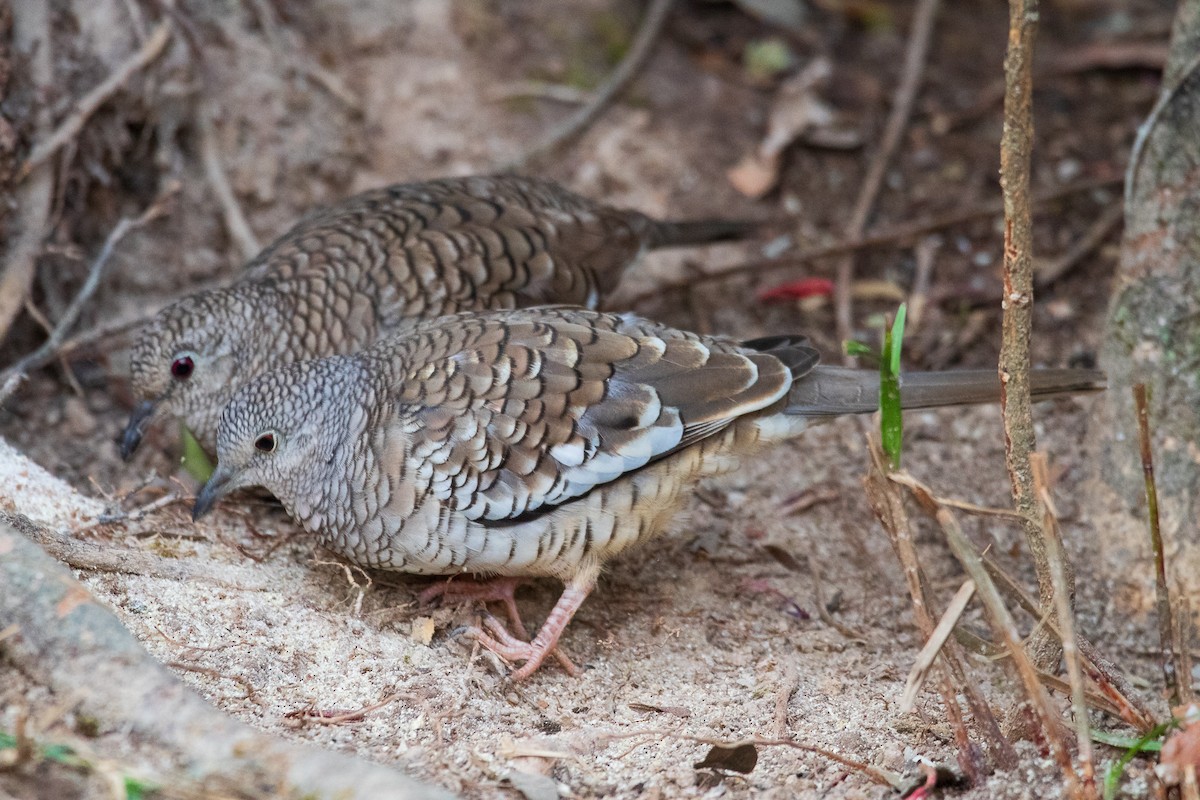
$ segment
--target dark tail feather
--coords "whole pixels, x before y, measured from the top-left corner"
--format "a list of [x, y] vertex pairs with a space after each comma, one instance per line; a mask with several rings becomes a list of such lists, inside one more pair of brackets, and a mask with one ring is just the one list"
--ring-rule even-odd
[[733, 220], [656, 221], [648, 219], [646, 234], [647, 246], [651, 249], [692, 246], [730, 240], [738, 240], [752, 237], [762, 229], [765, 223], [757, 221]]
[[[827, 416], [877, 411], [880, 379], [877, 371], [827, 366], [818, 366], [796, 381], [790, 392], [786, 413], [804, 416]], [[914, 409], [998, 402], [1000, 398], [1000, 383], [996, 370], [956, 370], [950, 371], [903, 373], [901, 377], [901, 404], [904, 409]], [[1059, 396], [1099, 391], [1105, 389], [1106, 377], [1102, 371], [1083, 369], [1036, 369], [1030, 372], [1031, 390], [1034, 400], [1044, 400]]]

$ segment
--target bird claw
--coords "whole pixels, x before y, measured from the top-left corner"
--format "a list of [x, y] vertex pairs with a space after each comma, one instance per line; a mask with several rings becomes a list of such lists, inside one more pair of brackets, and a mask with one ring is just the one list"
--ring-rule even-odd
[[484, 647], [508, 662], [525, 662], [512, 673], [512, 680], [517, 681], [523, 680], [533, 674], [548, 656], [553, 656], [570, 676], [577, 677], [580, 673], [579, 668], [555, 645], [547, 646], [543, 643], [522, 641], [509, 632], [502, 622], [489, 614], [483, 620], [483, 627], [471, 626], [465, 629], [464, 633]]
[[519, 636], [528, 640], [529, 636], [515, 603], [515, 591], [524, 581], [518, 578], [506, 577], [499, 577], [486, 580], [465, 579], [440, 581], [424, 589], [417, 597], [421, 605], [427, 605], [438, 599], [449, 601], [499, 602], [503, 605], [513, 628]]

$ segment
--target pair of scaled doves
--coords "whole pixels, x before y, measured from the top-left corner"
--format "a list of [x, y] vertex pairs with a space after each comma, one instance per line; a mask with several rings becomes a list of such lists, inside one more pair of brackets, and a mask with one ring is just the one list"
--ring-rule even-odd
[[[818, 354], [803, 337], [783, 336], [744, 342], [692, 334], [633, 316], [566, 306], [464, 313], [410, 324], [363, 350], [270, 368], [232, 393], [215, 430], [218, 467], [197, 498], [193, 514], [198, 519], [235, 488], [263, 486], [326, 546], [362, 566], [418, 573], [557, 577], [565, 583], [565, 591], [531, 642], [511, 603], [511, 580], [495, 595], [479, 584], [476, 596], [507, 600], [514, 633], [492, 617], [470, 632], [486, 647], [519, 666], [512, 677], [527, 678], [552, 654], [573, 671], [557, 644], [562, 631], [593, 588], [605, 561], [662, 531], [698, 480], [736, 469], [741, 460], [802, 432], [814, 420], [876, 409], [877, 373], [817, 365]], [[910, 408], [993, 401], [1000, 392], [994, 371], [909, 374], [902, 379], [902, 404]], [[1042, 370], [1031, 376], [1038, 397], [1100, 388], [1103, 374], [1085, 370]]]
[[234, 285], [190, 295], [162, 310], [140, 334], [131, 357], [132, 387], [138, 402], [123, 436], [121, 452], [127, 460], [139, 446], [144, 430], [157, 417], [177, 417], [209, 452], [214, 452], [219, 415], [236, 388], [268, 370], [289, 362], [357, 351], [420, 320], [456, 313], [560, 303], [595, 308], [616, 286], [622, 274], [645, 250], [707, 243], [750, 235], [760, 224], [734, 221], [659, 222], [635, 211], [609, 207], [578, 196], [549, 181], [513, 175], [457, 178], [398, 185], [359, 194], [304, 218], [250, 262]]

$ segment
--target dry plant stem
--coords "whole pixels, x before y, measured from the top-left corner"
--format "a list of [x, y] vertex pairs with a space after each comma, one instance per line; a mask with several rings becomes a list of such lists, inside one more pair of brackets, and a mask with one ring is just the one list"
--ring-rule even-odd
[[[1032, 59], [1038, 9], [1037, 0], [1010, 0], [1009, 44], [1005, 62], [1005, 84], [1004, 125], [1001, 146], [1001, 183], [1005, 205], [1003, 322], [999, 369], [1007, 464], [1016, 510], [1022, 515], [1024, 532], [1035, 566], [1042, 609], [1053, 608], [1054, 598], [1043, 525], [1044, 511], [1033, 487], [1030, 457], [1036, 448], [1029, 380], [1033, 293], [1033, 257], [1032, 216], [1029, 198], [1031, 153], [1033, 137], [1032, 102]], [[1030, 653], [1039, 670], [1047, 670], [1059, 660], [1060, 646], [1044, 629], [1031, 636]], [[1068, 564], [1068, 586], [1074, 580]]]
[[354, 721], [362, 720], [367, 714], [385, 707], [401, 699], [413, 702], [420, 700], [414, 694], [392, 693], [379, 702], [354, 710], [345, 712], [330, 716], [312, 715], [305, 715], [301, 717], [305, 722], [312, 722], [320, 724], [333, 725]]
[[1124, 208], [1122, 204], [1114, 203], [1104, 211], [1080, 238], [1064, 254], [1053, 260], [1037, 265], [1034, 277], [1035, 288], [1044, 288], [1056, 282], [1097, 248], [1124, 219]]
[[419, 784], [395, 770], [310, 746], [287, 742], [229, 718], [209, 705], [148, 654], [119, 621], [59, 564], [9, 526], [0, 524], [0, 619], [20, 626], [20, 632], [4, 641], [6, 656], [20, 669], [98, 721], [103, 730], [126, 730], [135, 742], [145, 742], [170, 752], [166, 760], [187, 778], [171, 775], [168, 784], [220, 785], [229, 796], [262, 796], [266, 786], [271, 795], [355, 798], [443, 798], [446, 792]]
[[[1136, 697], [1118, 669], [1102, 656], [1086, 638], [1077, 636], [1077, 645], [1086, 662], [1088, 676], [1121, 718], [1142, 733], [1146, 733], [1157, 724], [1153, 715]], [[888, 474], [888, 480], [910, 488], [922, 507], [932, 513], [939, 507], [959, 508], [970, 513], [1004, 517], [1016, 521], [1021, 519], [1015, 512], [999, 509], [990, 509], [937, 496], [931, 489], [906, 472]], [[985, 568], [1000, 590], [1036, 620], [1042, 620], [1042, 614], [1035, 600], [988, 554], [981, 557]], [[1046, 621], [1057, 637], [1063, 638], [1054, 620]]]
[[1180, 684], [1181, 704], [1185, 705], [1194, 701], [1194, 691], [1192, 681], [1192, 655], [1190, 647], [1190, 632], [1193, 619], [1191, 605], [1185, 586], [1181, 584], [1177, 584], [1176, 596], [1178, 600], [1178, 606], [1175, 616], [1175, 630], [1179, 638], [1176, 648], [1177, 658], [1177, 673], [1180, 678]]
[[1011, 657], [1052, 754], [1062, 770], [1072, 797], [1084, 797], [1078, 776], [1075, 772], [1070, 756], [1057, 726], [1057, 716], [1053, 713], [1050, 699], [1040, 680], [1038, 670], [1024, 650], [1020, 634], [1011, 615], [973, 546], [964, 535], [953, 513], [944, 507], [938, 507], [935, 516], [946, 536], [952, 551], [976, 586], [994, 631], [1004, 643]]
[[[856, 251], [910, 242], [924, 235], [982, 218], [1003, 213], [1003, 201], [999, 199], [972, 207], [876, 229], [862, 236], [786, 254], [777, 258], [743, 262], [700, 273], [690, 274], [686, 279], [660, 284], [623, 302], [627, 305], [636, 305], [666, 292], [681, 291], [705, 283], [723, 280], [745, 274], [758, 274], [800, 267], [815, 261]], [[1041, 194], [1033, 200], [1035, 205], [1051, 203], [1073, 195], [1118, 186], [1121, 179], [1106, 178], [1085, 180]]]
[[[900, 81], [897, 87], [892, 106], [879, 147], [873, 156], [862, 185], [847, 227], [846, 236], [856, 238], [862, 235], [883, 183], [886, 171], [900, 142], [911, 115], [913, 105], [924, 69], [935, 20], [940, 0], [920, 0], [915, 11]], [[848, 255], [837, 265], [835, 287], [835, 309], [838, 339], [847, 342], [853, 338], [851, 291], [854, 275], [853, 255]]]
[[[3, 271], [0, 275], [0, 342], [4, 339], [28, 297], [35, 271], [36, 260], [46, 234], [54, 187], [53, 172], [47, 164], [31, 171], [27, 179], [15, 191], [15, 203], [19, 230], [4, 253]], [[13, 6], [13, 45], [16, 52], [27, 56], [28, 79], [37, 93], [48, 91], [53, 82], [52, 56], [48, 2], [18, 3]], [[50, 103], [43, 101], [38, 103], [35, 113], [35, 134], [39, 140], [50, 134]]]
[[136, 219], [122, 218], [110, 233], [99, 253], [91, 265], [85, 282], [44, 343], [36, 350], [28, 355], [4, 372], [3, 376], [22, 374], [55, 358], [59, 347], [67, 334], [79, 318], [84, 306], [98, 288], [100, 280], [117, 246], [127, 234], [162, 215], [169, 200], [179, 188], [176, 183], [158, 198]]
[[1158, 619], [1160, 646], [1160, 662], [1165, 686], [1170, 692], [1172, 706], [1178, 706], [1182, 701], [1176, 655], [1174, 648], [1174, 620], [1167, 583], [1165, 554], [1161, 530], [1149, 424], [1148, 398], [1145, 384], [1139, 383], [1131, 387], [1137, 416], [1141, 462], [1144, 476], [1150, 539], [1155, 565], [1156, 613]]
[[958, 622], [974, 594], [975, 588], [973, 581], [967, 580], [951, 600], [930, 636], [915, 659], [900, 701], [900, 709], [902, 713], [910, 713], [914, 710], [916, 696], [936, 659]]
[[1047, 462], [1043, 453], [1034, 453], [1032, 463], [1035, 486], [1045, 510], [1044, 527], [1047, 533], [1048, 556], [1054, 589], [1054, 598], [1060, 638], [1068, 675], [1076, 733], [1077, 755], [1081, 779], [1083, 797], [1099, 800], [1092, 754], [1085, 684], [1075, 627], [1065, 566], [1067, 560], [1055, 508], [1050, 494]]
[[913, 337], [917, 334], [924, 317], [928, 302], [929, 290], [937, 253], [941, 243], [939, 237], [927, 236], [918, 241], [914, 253], [916, 265], [913, 283], [908, 303], [907, 335]]
[[[864, 480], [869, 502], [888, 535], [906, 578], [918, 628], [926, 641], [934, 637], [935, 625], [925, 596], [919, 560], [912, 537], [911, 526], [900, 495], [888, 478], [883, 454], [876, 440], [869, 438], [868, 445], [871, 461], [868, 473]], [[953, 686], [960, 687], [987, 743], [994, 762], [1003, 769], [1014, 768], [1018, 762], [1016, 752], [1001, 731], [987, 702], [974, 682], [968, 680], [956, 645], [942, 649], [941, 656], [947, 672], [946, 679], [938, 682], [947, 712], [958, 702]], [[957, 755], [964, 772], [975, 777], [978, 770], [972, 749], [959, 747]], [[968, 738], [965, 730], [956, 732], [956, 741], [962, 742]]]
[[154, 61], [162, 53], [170, 39], [171, 27], [168, 22], [160, 23], [140, 49], [124, 62], [102, 82], [80, 99], [74, 109], [49, 137], [39, 141], [18, 171], [17, 179], [22, 180], [80, 133], [90, 116], [133, 76]]
[[662, 31], [674, 0], [652, 0], [627, 53], [603, 84], [598, 88], [588, 103], [550, 131], [546, 136], [522, 154], [500, 169], [505, 172], [518, 170], [542, 156], [551, 153], [586, 130], [624, 89], [645, 64], [653, 50], [654, 45]]
[[[1088, 677], [1096, 686], [1106, 700], [1112, 704], [1119, 717], [1143, 734], [1151, 730], [1158, 723], [1150, 711], [1140, 702], [1117, 668], [1101, 655], [1086, 638], [1080, 636], [1076, 639], [1078, 647], [1085, 660]], [[992, 557], [985, 555], [983, 559], [984, 566], [1001, 591], [1035, 619], [1040, 619], [1040, 611], [1036, 602]], [[1055, 622], [1050, 621], [1051, 629], [1062, 639]]]
[[774, 727], [775, 738], [781, 739], [788, 737], [788, 707], [790, 699], [798, 687], [799, 683], [799, 677], [794, 665], [789, 665], [786, 669], [776, 700]]
[[212, 117], [214, 112], [207, 103], [201, 103], [195, 116], [201, 139], [201, 155], [207, 179], [221, 207], [227, 231], [238, 247], [243, 257], [248, 260], [258, 253], [261, 247], [244, 214], [228, 179], [221, 157]]

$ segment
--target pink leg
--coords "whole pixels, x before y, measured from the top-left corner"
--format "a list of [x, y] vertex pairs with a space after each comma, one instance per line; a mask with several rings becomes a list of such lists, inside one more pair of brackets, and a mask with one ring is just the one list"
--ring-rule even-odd
[[[519, 646], [529, 647], [529, 635], [521, 617], [515, 601], [515, 591], [526, 580], [514, 577], [496, 577], [490, 579], [458, 578], [433, 584], [422, 591], [418, 597], [421, 603], [428, 604], [436, 598], [452, 601], [500, 602], [504, 605], [512, 629], [521, 639], [516, 639], [496, 620], [489, 615], [485, 622], [491, 630], [502, 631], [501, 638], [515, 643]], [[553, 646], [551, 653], [570, 675], [578, 675], [578, 669], [562, 650]]]
[[524, 639], [528, 641], [529, 635], [520, 615], [515, 602], [515, 591], [526, 580], [513, 577], [496, 577], [491, 579], [481, 580], [470, 578], [455, 578], [433, 584], [421, 592], [418, 598], [423, 605], [430, 604], [436, 597], [448, 602], [458, 601], [499, 602], [503, 604], [513, 630]]
[[[513, 681], [523, 680], [534, 673], [550, 654], [555, 652], [558, 641], [567, 625], [595, 585], [595, 574], [578, 576], [567, 583], [563, 593], [532, 642], [521, 641], [508, 633], [498, 621], [491, 617], [485, 621], [488, 632], [476, 627], [469, 630], [480, 644], [508, 661], [525, 661], [523, 665], [512, 674]], [[577, 676], [578, 670], [563, 664], [570, 675]]]

